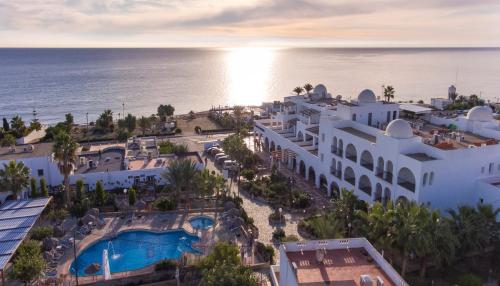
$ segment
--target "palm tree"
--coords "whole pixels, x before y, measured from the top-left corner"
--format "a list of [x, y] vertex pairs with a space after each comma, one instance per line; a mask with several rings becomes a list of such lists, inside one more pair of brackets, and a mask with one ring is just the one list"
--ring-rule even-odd
[[23, 137], [26, 130], [26, 127], [24, 122], [20, 116], [17, 115], [11, 119], [10, 128], [13, 132], [16, 137], [18, 138]]
[[420, 234], [418, 222], [418, 218], [420, 214], [420, 207], [414, 202], [404, 204], [398, 203], [395, 209], [394, 226], [392, 235], [394, 236], [394, 248], [399, 252], [402, 259], [401, 273], [403, 277], [406, 275], [408, 258], [410, 254], [414, 249], [415, 245], [419, 242], [417, 236]]
[[193, 179], [197, 173], [196, 164], [192, 161], [188, 159], [180, 159], [172, 162], [164, 173], [162, 173], [162, 177], [166, 180], [168, 185], [172, 187], [175, 192], [175, 196], [179, 197], [180, 192], [187, 192], [191, 191], [194, 184]]
[[29, 186], [30, 176], [30, 171], [28, 167], [22, 162], [10, 161], [8, 164], [3, 163], [4, 169], [0, 170], [0, 192], [6, 192], [10, 191], [17, 197], [18, 193]]
[[55, 138], [53, 147], [54, 157], [58, 162], [58, 166], [60, 171], [64, 177], [65, 195], [65, 201], [68, 205], [70, 202], [70, 185], [69, 176], [72, 172], [76, 161], [76, 152], [79, 146], [69, 134], [65, 132], [60, 132]]
[[303, 88], [306, 92], [308, 94], [313, 90], [313, 86], [309, 83], [306, 83]]
[[295, 87], [293, 90], [293, 92], [294, 92], [298, 95], [302, 94], [304, 91], [304, 89], [302, 87], [298, 86], [299, 87]]
[[142, 116], [139, 120], [139, 126], [141, 129], [143, 135], [145, 135], [146, 130], [151, 127], [151, 122], [149, 118]]
[[241, 106], [234, 106], [233, 110], [233, 114], [236, 122], [236, 128], [237, 132], [239, 132], [241, 124], [243, 113], [244, 108]]
[[384, 87], [384, 97], [389, 103], [391, 99], [394, 99], [395, 91], [394, 87], [390, 85]]

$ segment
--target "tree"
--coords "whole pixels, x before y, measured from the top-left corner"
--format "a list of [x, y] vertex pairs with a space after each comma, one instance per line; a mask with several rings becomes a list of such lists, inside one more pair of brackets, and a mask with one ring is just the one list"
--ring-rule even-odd
[[3, 121], [3, 129], [5, 132], [9, 132], [10, 130], [10, 126], [8, 121], [4, 116]]
[[29, 186], [29, 180], [30, 172], [29, 167], [25, 166], [23, 162], [10, 161], [6, 164], [3, 164], [4, 168], [0, 170], [0, 191], [6, 192], [11, 191], [16, 197], [21, 191]]
[[48, 197], [48, 191], [46, 183], [45, 178], [42, 177], [40, 180], [40, 192], [43, 197]]
[[27, 240], [18, 248], [13, 264], [11, 275], [14, 279], [17, 279], [21, 281], [26, 285], [31, 284], [32, 281], [36, 279], [41, 275], [43, 270], [45, 269], [46, 263], [42, 256], [40, 247], [36, 241], [32, 240]]
[[96, 205], [101, 206], [105, 204], [106, 198], [106, 194], [101, 181], [97, 181], [95, 191], [95, 201]]
[[37, 182], [35, 178], [33, 177], [32, 176], [30, 180], [31, 196], [33, 198], [35, 198], [39, 196], [37, 185]]
[[306, 83], [303, 88], [306, 92], [308, 94], [313, 90], [313, 86], [309, 83]]
[[242, 120], [243, 112], [244, 109], [243, 106], [234, 106], [233, 110], [233, 114], [235, 119], [236, 127], [236, 131], [239, 132], [240, 130]]
[[456, 99], [457, 99], [458, 95], [456, 92], [455, 92], [454, 92], [450, 94], [450, 98], [454, 103]]
[[83, 180], [79, 179], [81, 180], [77, 180], [75, 184], [76, 186], [75, 198], [75, 202], [81, 202], [85, 197], [84, 187], [84, 183]]
[[40, 131], [42, 127], [41, 123], [36, 119], [37, 118], [33, 119], [30, 123], [28, 130], [30, 131], [37, 130], [35, 131]]
[[130, 188], [128, 191], [128, 196], [129, 204], [131, 207], [135, 205], [136, 201], [136, 192], [134, 188]]
[[65, 201], [68, 205], [70, 202], [70, 184], [69, 177], [76, 163], [76, 152], [79, 146], [69, 134], [65, 132], [61, 132], [56, 135], [55, 140], [53, 147], [54, 157], [58, 163], [59, 171], [63, 174], [64, 178], [65, 194]]
[[64, 124], [66, 125], [68, 133], [69, 132], [70, 132], [72, 128], [72, 126], [74, 123], [74, 118], [72, 114], [71, 113], [67, 113], [66, 115], [65, 113], [65, 120]]
[[151, 126], [151, 122], [149, 118], [142, 116], [139, 120], [139, 126], [141, 129], [143, 135], [145, 135], [146, 130], [150, 128]]
[[105, 132], [109, 132], [113, 130], [113, 113], [111, 110], [107, 109], [102, 113], [96, 121], [96, 126], [100, 131]]
[[177, 198], [181, 192], [188, 192], [192, 190], [194, 184], [193, 179], [197, 172], [196, 165], [194, 162], [188, 159], [182, 159], [178, 160], [174, 160], [169, 166], [166, 171], [162, 173], [162, 177], [167, 181], [167, 183], [175, 192]]
[[134, 131], [136, 128], [136, 117], [129, 113], [123, 120], [123, 124], [125, 126], [122, 128], [126, 128], [130, 133]]
[[24, 122], [20, 116], [17, 115], [11, 119], [11, 123], [10, 123], [12, 131], [16, 138], [20, 138], [24, 136], [25, 135], [26, 127]]
[[175, 109], [172, 105], [168, 104], [169, 105], [160, 105], [157, 109], [157, 113], [163, 122], [164, 121], [166, 120], [166, 117], [171, 116], [174, 114]]
[[2, 138], [0, 142], [1, 142], [0, 146], [5, 147], [14, 146], [16, 144], [16, 140], [14, 136], [12, 134], [8, 133], [6, 133], [3, 138]]
[[384, 87], [384, 98], [389, 102], [392, 100], [390, 99], [394, 99], [395, 95], [395, 90], [393, 86], [389, 85]]
[[293, 92], [294, 92], [298, 95], [302, 94], [304, 91], [304, 89], [302, 87], [298, 86], [299, 87], [295, 87], [293, 90]]

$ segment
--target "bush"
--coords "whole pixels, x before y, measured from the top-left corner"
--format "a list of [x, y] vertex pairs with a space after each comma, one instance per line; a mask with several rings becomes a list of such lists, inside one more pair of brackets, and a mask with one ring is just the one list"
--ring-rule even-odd
[[255, 251], [260, 255], [265, 262], [269, 262], [270, 264], [274, 264], [274, 259], [275, 251], [272, 245], [266, 245], [260, 242], [257, 242], [256, 245]]
[[254, 221], [254, 219], [248, 216], [248, 215], [244, 209], [245, 208], [240, 208], [241, 212], [241, 216], [245, 223], [245, 224], [249, 225], [253, 225]]
[[60, 220], [64, 220], [65, 218], [69, 216], [69, 212], [65, 209], [57, 208], [49, 211], [48, 215], [47, 213], [47, 218], [52, 221]]
[[483, 285], [482, 282], [481, 278], [471, 273], [467, 273], [460, 276], [459, 276], [457, 284], [459, 285], [457, 286], [479, 286]]
[[177, 263], [175, 261], [169, 260], [166, 259], [161, 261], [155, 265], [155, 271], [175, 271], [177, 267]]
[[309, 194], [305, 192], [296, 190], [292, 192], [291, 207], [298, 209], [303, 209], [309, 207], [311, 202], [311, 199]]
[[286, 236], [285, 231], [281, 228], [277, 228], [274, 232], [273, 230], [272, 238], [277, 241], [281, 242]]
[[177, 207], [177, 203], [175, 199], [167, 198], [160, 198], [156, 200], [155, 205], [160, 211], [168, 211], [173, 210]]
[[286, 236], [280, 241], [284, 243], [285, 242], [292, 242], [299, 241], [299, 238], [297, 236], [293, 235], [290, 235]]
[[188, 145], [180, 144], [175, 144], [169, 141], [164, 141], [159, 144], [159, 148], [160, 154], [169, 154], [173, 153], [176, 154], [180, 154], [187, 153], [189, 150], [187, 146]]
[[120, 129], [116, 135], [116, 140], [121, 141], [119, 142], [123, 142], [127, 141], [127, 140], [130, 136], [130, 135], [126, 130]]
[[241, 172], [241, 174], [246, 180], [251, 181], [254, 179], [255, 175], [255, 171], [251, 169], [243, 169]]
[[34, 228], [33, 229], [31, 232], [31, 239], [41, 241], [45, 238], [47, 237], [51, 237], [53, 234], [53, 230], [52, 226], [43, 226]]

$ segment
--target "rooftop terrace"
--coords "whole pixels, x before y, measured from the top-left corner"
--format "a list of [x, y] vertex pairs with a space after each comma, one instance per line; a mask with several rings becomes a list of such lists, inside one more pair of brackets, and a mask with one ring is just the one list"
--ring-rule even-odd
[[52, 154], [52, 149], [53, 143], [38, 143], [36, 144], [32, 144], [16, 146], [14, 148], [8, 147], [0, 147], [0, 160], [13, 160], [18, 159], [39, 157], [48, 156]]
[[348, 133], [361, 138], [367, 140], [371, 142], [376, 143], [376, 137], [367, 133], [364, 132], [351, 127], [346, 127], [342, 128], [338, 128], [341, 130]]

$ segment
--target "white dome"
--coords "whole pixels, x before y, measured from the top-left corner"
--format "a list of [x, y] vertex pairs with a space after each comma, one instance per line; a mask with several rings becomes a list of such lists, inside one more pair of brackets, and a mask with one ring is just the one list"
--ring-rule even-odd
[[413, 132], [410, 124], [406, 121], [402, 119], [395, 119], [389, 123], [386, 129], [386, 135], [387, 135], [394, 138], [401, 139], [407, 139], [413, 137]]
[[322, 96], [326, 96], [327, 95], [327, 91], [326, 87], [322, 84], [319, 84], [315, 86], [313, 92], [314, 93]]
[[474, 107], [469, 111], [467, 115], [467, 119], [472, 120], [478, 121], [485, 122], [491, 121], [492, 117], [492, 111], [490, 107], [486, 106], [477, 106], [475, 107]]
[[358, 96], [358, 103], [374, 103], [376, 102], [376, 98], [374, 93], [373, 91], [369, 89], [364, 89]]

